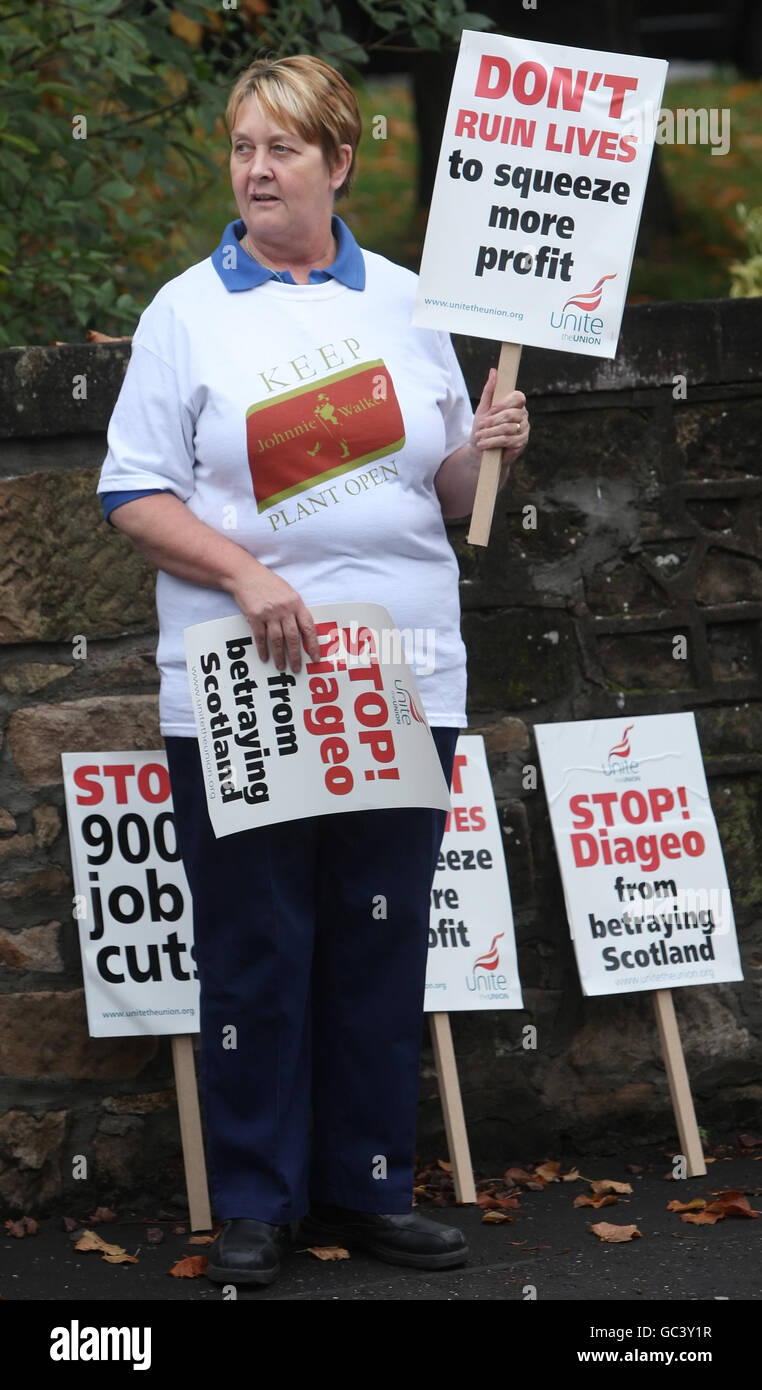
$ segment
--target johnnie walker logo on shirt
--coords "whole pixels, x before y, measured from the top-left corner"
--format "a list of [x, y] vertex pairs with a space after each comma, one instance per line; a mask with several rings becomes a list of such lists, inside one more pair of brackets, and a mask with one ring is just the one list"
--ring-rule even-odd
[[405, 442], [404, 423], [391, 376], [382, 359], [365, 363], [249, 407], [246, 417], [248, 461], [259, 514], [324, 481], [402, 449]]

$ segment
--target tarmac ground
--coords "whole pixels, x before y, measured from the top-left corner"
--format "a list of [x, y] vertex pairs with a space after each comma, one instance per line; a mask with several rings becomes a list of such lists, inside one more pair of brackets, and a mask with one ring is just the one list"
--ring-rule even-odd
[[[38, 1221], [36, 1234], [15, 1237], [6, 1229], [15, 1218], [5, 1218], [0, 1238], [0, 1297], [7, 1315], [9, 1303], [72, 1304], [55, 1315], [77, 1316], [75, 1305], [105, 1303], [217, 1303], [232, 1299], [256, 1303], [328, 1301], [462, 1301], [623, 1303], [620, 1313], [637, 1313], [637, 1305], [762, 1299], [761, 1222], [758, 1217], [729, 1214], [712, 1225], [686, 1223], [668, 1202], [717, 1201], [716, 1193], [740, 1192], [753, 1212], [762, 1210], [762, 1144], [744, 1148], [737, 1141], [717, 1148], [705, 1176], [673, 1181], [669, 1153], [661, 1147], [618, 1155], [616, 1159], [568, 1158], [560, 1165], [559, 1178], [536, 1191], [513, 1179], [490, 1183], [507, 1219], [487, 1224], [479, 1207], [447, 1203], [447, 1174], [435, 1170], [420, 1178], [438, 1206], [419, 1188], [418, 1210], [432, 1218], [462, 1228], [469, 1242], [470, 1258], [462, 1268], [432, 1272], [391, 1266], [355, 1249], [348, 1258], [325, 1262], [295, 1241], [275, 1283], [263, 1289], [212, 1284], [203, 1273], [197, 1277], [172, 1277], [169, 1270], [187, 1256], [205, 1256], [206, 1245], [192, 1241], [187, 1209], [180, 1197], [167, 1206], [152, 1207], [150, 1196], [130, 1209], [117, 1208], [114, 1220], [96, 1221], [89, 1210], [63, 1210]], [[632, 1193], [616, 1193], [616, 1202], [600, 1208], [573, 1206], [575, 1197], [591, 1193], [590, 1180], [630, 1184]], [[85, 1229], [134, 1256], [136, 1263], [109, 1264], [99, 1251], [76, 1250]], [[636, 1226], [640, 1236], [621, 1243], [605, 1243], [590, 1230], [597, 1222]], [[585, 1176], [566, 1182], [562, 1178], [576, 1167]], [[63, 1218], [83, 1224], [67, 1232]], [[484, 1197], [488, 1179], [480, 1178], [476, 1185]]]

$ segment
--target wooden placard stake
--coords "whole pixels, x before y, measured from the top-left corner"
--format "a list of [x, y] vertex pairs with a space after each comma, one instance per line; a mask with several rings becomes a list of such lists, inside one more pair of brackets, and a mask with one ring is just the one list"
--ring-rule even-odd
[[654, 990], [653, 999], [660, 1040], [677, 1127], [681, 1152], [686, 1156], [688, 1176], [703, 1176], [707, 1171], [697, 1125], [693, 1101], [676, 1018], [671, 989]]
[[[499, 480], [502, 451], [497, 448], [483, 451], [478, 482], [467, 540], [469, 544], [487, 546], [489, 539]], [[515, 390], [522, 345], [516, 343], [502, 342], [494, 394], [495, 400]]]
[[431, 1035], [448, 1146], [449, 1156], [452, 1167], [456, 1199], [459, 1203], [476, 1203], [476, 1193], [456, 1063], [448, 1014], [435, 1012], [430, 1015]]
[[171, 1036], [173, 1062], [191, 1229], [195, 1231], [210, 1231], [212, 1224], [196, 1077], [192, 1034]]

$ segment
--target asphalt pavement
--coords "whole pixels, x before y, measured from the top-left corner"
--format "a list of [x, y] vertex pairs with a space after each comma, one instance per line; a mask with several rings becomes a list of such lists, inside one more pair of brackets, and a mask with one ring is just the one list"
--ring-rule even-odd
[[[461, 1227], [469, 1242], [470, 1257], [466, 1266], [448, 1271], [418, 1271], [385, 1264], [358, 1250], [337, 1261], [323, 1261], [295, 1242], [276, 1283], [264, 1289], [237, 1288], [238, 1302], [397, 1301], [619, 1302], [631, 1305], [685, 1301], [756, 1301], [762, 1297], [761, 1219], [742, 1210], [762, 1211], [762, 1145], [743, 1148], [737, 1139], [715, 1149], [705, 1177], [671, 1180], [671, 1159], [664, 1149], [641, 1150], [612, 1158], [567, 1157], [559, 1164], [558, 1177], [536, 1191], [526, 1184], [542, 1161], [524, 1166], [522, 1178], [476, 1173], [482, 1197], [501, 1204], [491, 1209], [509, 1219], [486, 1224], [482, 1207], [433, 1204], [426, 1192], [447, 1203], [447, 1188], [437, 1186], [436, 1168], [420, 1178], [419, 1210], [433, 1219]], [[62, 1304], [129, 1303], [219, 1303], [231, 1296], [204, 1276], [176, 1277], [169, 1271], [189, 1255], [204, 1258], [205, 1244], [188, 1242], [192, 1233], [181, 1198], [168, 1206], [153, 1205], [149, 1196], [133, 1208], [115, 1207], [116, 1220], [92, 1220], [92, 1212], [67, 1208], [37, 1221], [37, 1233], [16, 1237], [4, 1230], [0, 1243], [0, 1298], [5, 1304], [31, 1301]], [[737, 1192], [745, 1199], [714, 1224], [693, 1224], [667, 1206], [672, 1201], [716, 1203], [718, 1193]], [[615, 1193], [616, 1201], [599, 1209], [574, 1205], [574, 1198], [592, 1193], [591, 1180], [629, 1185], [633, 1191]], [[137, 1262], [110, 1264], [100, 1252], [75, 1249], [86, 1229], [123, 1250]], [[590, 1228], [599, 1222], [636, 1227], [639, 1235], [620, 1243], [604, 1243]], [[64, 1229], [64, 1217], [83, 1223], [72, 1232]], [[76, 1315], [76, 1309], [59, 1308], [58, 1316]], [[563, 1181], [576, 1168], [583, 1177]]]

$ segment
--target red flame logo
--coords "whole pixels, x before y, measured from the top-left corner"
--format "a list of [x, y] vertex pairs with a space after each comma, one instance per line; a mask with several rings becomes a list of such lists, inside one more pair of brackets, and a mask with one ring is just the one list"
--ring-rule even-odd
[[424, 715], [418, 709], [409, 690], [403, 687], [402, 687], [409, 703], [411, 713], [414, 719], [418, 722], [425, 724], [426, 722]]
[[616, 278], [616, 274], [609, 274], [601, 277], [592, 290], [567, 300], [563, 307], [563, 313], [571, 304], [585, 311], [593, 311], [599, 306], [602, 296], [604, 283], [611, 279]]
[[630, 747], [629, 734], [634, 726], [626, 726], [620, 742], [612, 747], [609, 752], [609, 758], [616, 757], [625, 758], [629, 757], [630, 751]]
[[473, 970], [479, 967], [492, 971], [496, 969], [499, 963], [499, 953], [496, 943], [505, 934], [501, 932], [493, 938], [491, 946], [488, 952], [476, 960], [473, 966]]

